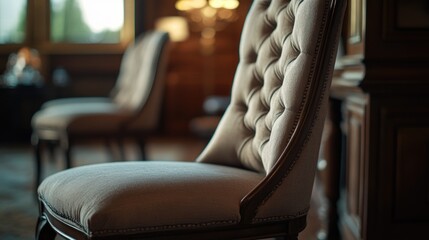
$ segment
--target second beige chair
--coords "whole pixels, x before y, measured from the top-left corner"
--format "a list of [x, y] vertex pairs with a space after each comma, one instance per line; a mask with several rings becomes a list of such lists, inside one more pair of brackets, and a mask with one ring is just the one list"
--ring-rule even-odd
[[35, 179], [36, 186], [40, 183], [42, 172], [42, 148], [45, 143], [51, 143], [59, 146], [63, 153], [66, 163], [66, 168], [70, 168], [72, 164], [71, 152], [72, 146], [84, 140], [95, 139], [113, 139], [119, 142], [122, 138], [131, 137], [138, 141], [143, 157], [145, 154], [144, 143], [146, 134], [157, 129], [159, 125], [163, 90], [164, 86], [164, 73], [166, 61], [168, 38], [168, 33], [154, 31], [146, 33], [136, 40], [135, 44], [128, 49], [123, 59], [120, 74], [120, 80], [116, 85], [113, 98], [84, 98], [60, 100], [56, 100], [47, 104], [33, 116], [32, 121], [33, 134], [31, 139], [35, 149], [36, 168]]

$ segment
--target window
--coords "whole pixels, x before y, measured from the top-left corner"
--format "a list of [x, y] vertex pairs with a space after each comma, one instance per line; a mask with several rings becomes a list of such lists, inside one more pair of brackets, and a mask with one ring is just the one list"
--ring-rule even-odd
[[25, 46], [30, 46], [39, 50], [44, 54], [65, 54], [70, 53], [75, 54], [98, 53], [120, 53], [125, 47], [134, 37], [134, 0], [41, 0], [37, 1], [21, 0], [0, 0], [0, 49], [5, 49], [2, 51], [8, 51], [15, 48], [7, 47], [12, 45]]
[[27, 15], [27, 0], [0, 0], [0, 44], [14, 44], [21, 43], [25, 41], [26, 34], [25, 33], [26, 29]]
[[43, 33], [39, 38], [42, 44], [39, 48], [47, 52], [56, 53], [94, 53], [121, 52], [134, 36], [134, 0], [45, 0], [48, 6], [44, 8], [49, 18], [45, 19], [45, 24], [46, 28]]
[[121, 30], [124, 26], [124, 0], [50, 0], [50, 40], [53, 42], [90, 43], [119, 43], [121, 40]]

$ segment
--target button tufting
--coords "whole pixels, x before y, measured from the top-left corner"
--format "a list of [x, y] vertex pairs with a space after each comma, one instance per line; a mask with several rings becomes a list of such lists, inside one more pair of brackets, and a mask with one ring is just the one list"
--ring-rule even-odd
[[248, 52], [246, 57], [247, 63], [252, 64], [250, 63], [255, 63], [257, 60], [257, 52], [256, 50], [252, 48], [251, 51]]
[[270, 19], [269, 15], [266, 13], [264, 16], [264, 20], [267, 25], [272, 29], [269, 30], [273, 31], [277, 26], [277, 22], [273, 19]]
[[253, 74], [256, 80], [262, 85], [263, 83], [263, 79], [262, 75], [258, 72], [257, 68], [253, 68]]
[[269, 44], [270, 42], [270, 47], [272, 51], [273, 55], [274, 56], [278, 59], [280, 58], [282, 49], [281, 48], [276, 40], [277, 39], [272, 36], [270, 38]]
[[274, 74], [275, 74], [278, 81], [282, 83], [284, 78], [284, 73], [285, 72], [281, 71], [280, 66], [279, 64], [276, 64], [274, 68]]

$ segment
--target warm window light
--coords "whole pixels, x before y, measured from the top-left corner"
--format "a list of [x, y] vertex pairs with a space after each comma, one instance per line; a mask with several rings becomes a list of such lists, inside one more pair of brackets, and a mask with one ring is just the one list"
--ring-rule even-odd
[[[123, 27], [124, 23], [124, 1], [112, 0], [76, 0], [77, 4], [77, 7], [82, 15], [82, 18], [92, 32], [98, 33], [107, 30], [114, 31], [118, 31]], [[50, 2], [52, 9], [56, 12], [67, 12], [62, 9], [68, 5], [66, 0], [51, 0]], [[100, 6], [103, 6], [103, 11], [100, 11]]]
[[26, 16], [27, 0], [12, 0], [14, 1], [6, 0], [0, 0], [0, 44], [15, 43], [21, 43], [25, 40]]
[[[82, 9], [83, 16], [85, 20], [93, 32], [101, 32], [105, 30], [115, 31], [119, 30], [123, 27], [124, 23], [124, 11], [118, 11], [118, 9], [124, 9], [124, 2], [115, 0], [93, 0], [89, 1], [85, 0], [79, 0], [78, 2]], [[100, 6], [102, 6], [103, 11], [100, 11]]]
[[182, 41], [188, 38], [189, 34], [187, 20], [182, 17], [176, 16], [172, 16], [170, 17], [164, 17], [157, 20], [155, 24], [155, 28], [158, 30], [164, 31], [168, 32], [170, 37], [171, 41], [176, 42]]
[[125, 44], [134, 37], [134, 28], [133, 24], [134, 18], [131, 14], [134, 10], [134, 1], [129, 0], [45, 0], [49, 3], [50, 13], [50, 21], [49, 37], [52, 42], [59, 43], [112, 43], [114, 44], [121, 43]]

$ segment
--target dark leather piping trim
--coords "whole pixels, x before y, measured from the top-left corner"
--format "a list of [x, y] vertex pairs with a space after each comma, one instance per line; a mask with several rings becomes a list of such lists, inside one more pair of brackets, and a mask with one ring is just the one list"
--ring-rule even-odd
[[323, 19], [322, 28], [332, 27], [327, 34], [319, 33], [319, 37], [317, 46], [322, 48], [323, 52], [315, 51], [318, 52], [317, 61], [322, 64], [314, 67], [316, 67], [311, 74], [316, 73], [309, 78], [319, 86], [312, 90], [311, 98], [305, 100], [306, 106], [302, 111], [302, 117], [304, 120], [301, 124], [297, 125], [292, 135], [289, 143], [273, 168], [266, 178], [247, 195], [240, 201], [240, 212], [242, 216], [241, 224], [247, 224], [255, 222], [255, 217], [259, 208], [267, 201], [285, 179], [290, 171], [293, 167], [303, 148], [308, 140], [308, 134], [303, 135], [302, 133], [307, 131], [311, 134], [312, 128], [317, 117], [320, 106], [316, 103], [315, 110], [312, 103], [320, 100], [323, 96], [321, 92], [326, 86], [325, 80], [326, 70], [330, 63], [329, 62], [332, 58], [332, 54], [326, 55], [331, 50], [327, 46], [339, 36], [336, 34], [332, 34], [332, 31], [336, 31], [339, 23], [336, 23], [335, 20], [342, 19], [346, 3], [344, 0], [334, 0], [330, 3], [326, 1], [325, 12]]
[[83, 234], [87, 234], [87, 232], [83, 226], [74, 220], [69, 217], [59, 213], [59, 211], [58, 211], [49, 204], [45, 200], [42, 196], [39, 196], [39, 201], [42, 206], [40, 207], [45, 210], [42, 213], [46, 216], [49, 223], [58, 232], [62, 235], [67, 236], [67, 235], [62, 233], [60, 229], [56, 227], [56, 225], [52, 223], [49, 216], [47, 215], [50, 215], [60, 223], [65, 225]]

